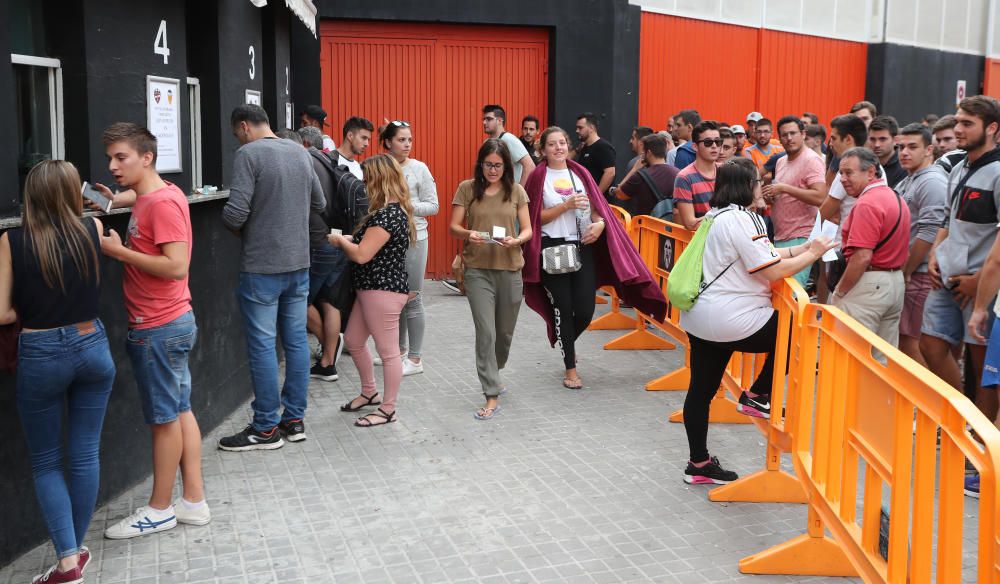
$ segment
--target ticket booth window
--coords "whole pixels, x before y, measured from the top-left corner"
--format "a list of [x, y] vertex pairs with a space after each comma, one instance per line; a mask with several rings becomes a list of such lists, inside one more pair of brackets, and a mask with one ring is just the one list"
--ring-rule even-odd
[[59, 60], [32, 56], [13, 54], [12, 59], [15, 89], [16, 132], [18, 147], [18, 163], [19, 184], [22, 190], [28, 171], [41, 160], [62, 159], [64, 155], [62, 104], [62, 72]]

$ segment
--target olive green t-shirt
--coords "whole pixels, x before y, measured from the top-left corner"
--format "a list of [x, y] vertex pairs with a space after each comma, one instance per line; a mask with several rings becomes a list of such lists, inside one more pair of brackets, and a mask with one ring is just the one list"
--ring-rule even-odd
[[[516, 223], [518, 210], [524, 205], [529, 204], [527, 194], [521, 185], [514, 183], [510, 199], [505, 202], [503, 191], [492, 195], [484, 195], [480, 201], [475, 201], [473, 180], [467, 180], [460, 183], [453, 200], [453, 205], [461, 206], [466, 209], [466, 228], [475, 231], [486, 232], [492, 235], [494, 226], [503, 227], [509, 237], [517, 237]], [[493, 243], [468, 243], [464, 245], [463, 259], [465, 267], [472, 268], [517, 271], [523, 267], [524, 261], [520, 247], [509, 248]]]

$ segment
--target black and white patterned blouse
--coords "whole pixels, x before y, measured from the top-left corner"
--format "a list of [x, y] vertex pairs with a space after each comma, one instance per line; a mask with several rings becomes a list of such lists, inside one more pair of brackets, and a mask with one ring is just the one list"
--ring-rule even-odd
[[360, 244], [367, 230], [372, 227], [380, 227], [390, 234], [389, 240], [368, 263], [353, 265], [353, 282], [355, 290], [379, 290], [407, 294], [409, 293], [405, 263], [405, 257], [409, 244], [409, 228], [406, 214], [398, 203], [392, 203], [374, 213], [365, 223], [355, 236], [356, 243]]

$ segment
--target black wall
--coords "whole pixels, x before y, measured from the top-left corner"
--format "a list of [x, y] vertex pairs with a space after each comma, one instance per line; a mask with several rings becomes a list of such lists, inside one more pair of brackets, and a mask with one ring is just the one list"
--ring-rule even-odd
[[[18, 206], [18, 172], [17, 168], [18, 148], [16, 132], [8, 131], [0, 139], [0, 214], [9, 214], [16, 211]], [[15, 128], [15, 105], [13, 89], [14, 83], [13, 68], [8, 57], [6, 64], [0, 67], [0, 88], [10, 88], [6, 90], [0, 90], [0, 127]], [[0, 30], [0, 56], [10, 55], [9, 37], [4, 30]], [[10, 17], [8, 13], [9, 6], [7, 2], [0, 2], [0, 23], [7, 23]]]
[[[632, 155], [627, 142], [637, 119], [637, 103], [640, 9], [624, 0], [510, 0], [501, 4], [483, 0], [428, 0], [417, 2], [406, 0], [338, 0], [318, 3], [319, 17], [324, 18], [505, 25], [551, 28], [549, 77], [550, 85], [550, 121], [572, 131], [578, 113], [590, 111], [601, 117], [599, 133], [614, 144], [618, 153], [620, 170]], [[313, 104], [321, 101], [319, 81], [297, 80], [297, 90]], [[318, 72], [319, 53], [315, 50], [309, 58], [316, 61], [316, 65], [301, 64]], [[295, 53], [297, 69], [301, 54]]]
[[981, 93], [985, 63], [984, 56], [945, 52], [931, 49], [882, 43], [869, 45], [866, 85], [866, 99], [877, 105], [879, 112], [894, 115], [902, 126], [909, 122], [920, 121], [927, 113], [946, 114], [955, 112], [956, 85], [958, 80], [966, 80], [966, 94], [970, 96]]
[[[289, 65], [291, 35], [312, 35], [280, 2], [271, 2], [267, 12], [244, 1], [165, 0], [155, 3], [126, 0], [44, 0], [46, 56], [60, 59], [63, 67], [66, 158], [78, 167], [83, 178], [110, 184], [101, 136], [105, 127], [114, 121], [146, 122], [146, 74], [180, 79], [183, 172], [163, 175], [187, 192], [191, 189], [190, 114], [186, 77], [199, 77], [202, 91], [202, 142], [204, 183], [225, 187], [238, 144], [231, 132], [229, 117], [234, 106], [244, 103], [246, 88], [261, 91], [264, 107], [274, 114], [272, 126], [284, 126], [284, 100], [294, 100], [296, 94], [285, 95], [285, 67]], [[189, 282], [200, 335], [191, 358], [193, 382], [193, 408], [206, 434], [251, 395], [241, 321], [234, 296], [238, 280], [239, 240], [223, 228], [220, 217], [224, 199], [190, 205], [194, 242]], [[122, 265], [110, 261], [103, 271], [101, 309], [118, 372], [102, 435], [100, 505], [147, 476], [151, 470], [150, 433], [144, 421], [124, 345], [127, 323], [121, 288]], [[14, 377], [0, 372], [0, 427], [9, 429], [0, 445], [0, 527], [0, 566], [48, 538], [35, 498], [27, 452], [15, 405]], [[0, 216], [17, 215], [17, 191], [16, 142], [10, 131], [0, 136]], [[12, 67], [0, 67], [0, 122], [13, 123]], [[152, 50], [160, 20], [167, 20], [168, 64]], [[130, 214], [105, 216], [105, 223], [124, 234]], [[0, 33], [0, 55], [8, 54], [6, 30]], [[7, 2], [0, 2], [0, 26], [6, 27]], [[254, 79], [250, 79], [250, 45], [254, 46]]]

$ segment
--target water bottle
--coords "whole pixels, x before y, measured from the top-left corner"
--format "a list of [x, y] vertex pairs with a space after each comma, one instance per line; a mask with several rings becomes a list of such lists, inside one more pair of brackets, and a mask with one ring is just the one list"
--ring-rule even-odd
[[[588, 199], [586, 206], [582, 208], [578, 207], [575, 209], [578, 226], [581, 232], [585, 231], [591, 223], [591, 211], [590, 204]], [[585, 195], [585, 193], [577, 192], [576, 195]]]

